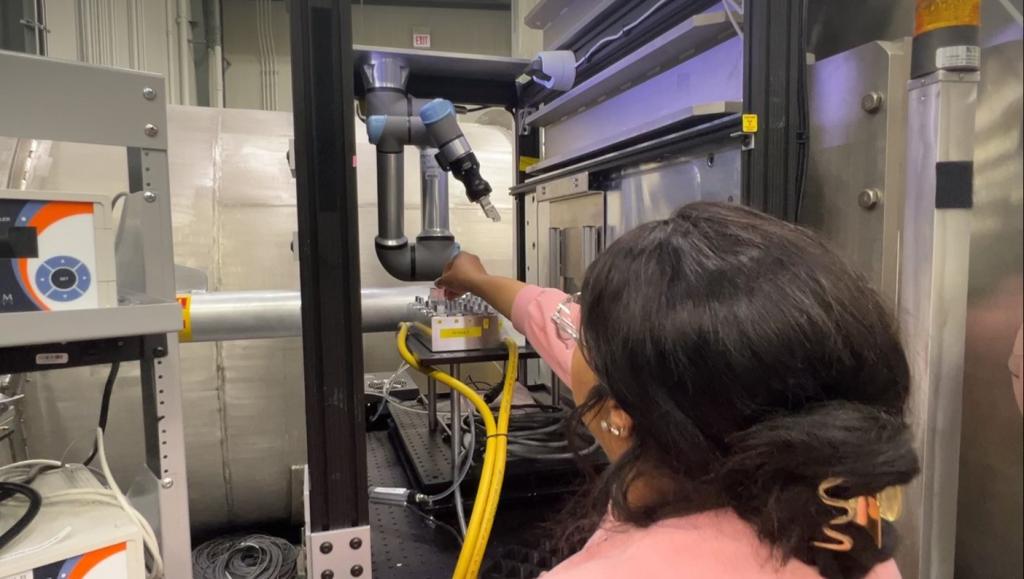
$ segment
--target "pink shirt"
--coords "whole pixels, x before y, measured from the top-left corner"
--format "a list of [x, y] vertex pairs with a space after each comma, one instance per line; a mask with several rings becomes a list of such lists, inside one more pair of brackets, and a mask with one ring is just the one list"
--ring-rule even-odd
[[[769, 546], [760, 540], [751, 526], [730, 510], [724, 509], [663, 520], [645, 529], [606, 520], [580, 551], [544, 575], [544, 579], [620, 579], [634, 577], [645, 579], [716, 579], [727, 577], [734, 579], [820, 579], [817, 569], [793, 559], [783, 565], [773, 555]], [[566, 295], [559, 290], [528, 286], [517, 295], [512, 312], [512, 322], [564, 382], [570, 384], [570, 367], [574, 344], [567, 344], [559, 338], [551, 317]], [[901, 579], [894, 561], [890, 560], [875, 567], [866, 579]]]

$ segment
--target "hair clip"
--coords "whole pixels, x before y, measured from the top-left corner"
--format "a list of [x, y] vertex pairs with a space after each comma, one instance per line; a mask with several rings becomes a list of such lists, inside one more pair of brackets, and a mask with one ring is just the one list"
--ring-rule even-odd
[[902, 511], [902, 487], [895, 486], [884, 489], [875, 495], [853, 497], [849, 499], [836, 498], [829, 495], [828, 491], [844, 482], [843, 478], [831, 477], [821, 482], [818, 488], [819, 499], [826, 505], [844, 510], [844, 513], [830, 520], [828, 524], [822, 527], [823, 533], [835, 542], [812, 541], [812, 545], [819, 548], [841, 552], [850, 551], [855, 543], [851, 537], [830, 527], [847, 524], [852, 522], [866, 529], [874, 540], [876, 547], [882, 548], [882, 520], [892, 522], [898, 519]]

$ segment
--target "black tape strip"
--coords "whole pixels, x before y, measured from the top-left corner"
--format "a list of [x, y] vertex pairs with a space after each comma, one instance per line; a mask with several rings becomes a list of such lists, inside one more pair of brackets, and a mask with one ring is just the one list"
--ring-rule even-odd
[[973, 161], [951, 161], [949, 162], [940, 162], [936, 164], [936, 190], [935, 205], [936, 209], [968, 209], [973, 207]]

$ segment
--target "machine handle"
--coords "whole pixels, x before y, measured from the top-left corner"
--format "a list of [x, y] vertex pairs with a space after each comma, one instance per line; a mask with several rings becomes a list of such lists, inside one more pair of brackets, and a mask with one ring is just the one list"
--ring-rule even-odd
[[596, 258], [601, 249], [601, 227], [587, 225], [581, 227], [581, 261], [584, 272]]
[[564, 230], [559, 228], [549, 228], [549, 286], [555, 288], [562, 288], [564, 274], [563, 270]]

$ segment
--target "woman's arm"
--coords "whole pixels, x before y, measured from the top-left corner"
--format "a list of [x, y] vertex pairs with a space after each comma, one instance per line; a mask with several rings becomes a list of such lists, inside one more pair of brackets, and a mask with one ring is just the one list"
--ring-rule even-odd
[[462, 251], [445, 268], [443, 275], [437, 282], [437, 286], [444, 289], [449, 296], [453, 298], [468, 292], [482, 298], [505, 317], [511, 319], [513, 307], [518, 293], [528, 285], [512, 278], [490, 275], [483, 266], [479, 258], [473, 254]]
[[558, 290], [529, 285], [514, 279], [488, 274], [477, 256], [463, 251], [446, 266], [444, 274], [437, 282], [437, 286], [446, 290], [449, 297], [455, 297], [470, 292], [482, 298], [501, 314], [512, 321], [517, 330], [526, 336], [531, 345], [565, 383], [569, 384], [571, 360], [575, 344], [567, 344], [560, 339], [551, 318], [558, 306], [567, 295]]

